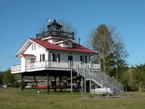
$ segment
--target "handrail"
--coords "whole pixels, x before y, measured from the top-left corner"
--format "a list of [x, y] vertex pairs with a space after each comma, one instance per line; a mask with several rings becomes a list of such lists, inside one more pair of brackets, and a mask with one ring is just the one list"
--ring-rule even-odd
[[103, 74], [109, 78], [112, 79], [119, 84], [125, 86], [126, 88], [126, 93], [127, 91], [127, 86], [122, 83], [118, 81], [113, 78], [110, 77], [106, 74], [101, 71], [102, 73]]
[[66, 32], [62, 30], [63, 31], [50, 30], [52, 31], [44, 31], [41, 33], [40, 34], [36, 34], [36, 39], [40, 39], [50, 36], [48, 35], [52, 36], [55, 36], [68, 37], [74, 38], [74, 32]]
[[[100, 70], [99, 75], [95, 75], [96, 73], [89, 68], [82, 66], [84, 67], [81, 66], [79, 74], [81, 74], [83, 76], [84, 75], [82, 69], [87, 69], [86, 72], [87, 70], [86, 77], [86, 78], [90, 78], [90, 77], [95, 80], [94, 83], [95, 81], [98, 82], [101, 86], [102, 87], [107, 87], [111, 88], [111, 89], [113, 93], [115, 88], [116, 89], [115, 93], [117, 94], [118, 93], [123, 93], [124, 91], [124, 86], [126, 86], [117, 81], [113, 78], [110, 77], [106, 74], [101, 71]], [[102, 75], [104, 79], [103, 80], [101, 79]], [[74, 70], [77, 72], [77, 71], [75, 68]], [[79, 69], [78, 67], [77, 69]]]

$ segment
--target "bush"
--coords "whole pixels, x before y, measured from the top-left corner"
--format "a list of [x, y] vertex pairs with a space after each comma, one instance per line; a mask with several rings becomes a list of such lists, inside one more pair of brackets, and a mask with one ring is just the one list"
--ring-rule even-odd
[[65, 82], [64, 81], [63, 86], [67, 86], [67, 83]]
[[19, 87], [19, 83], [17, 82], [16, 82], [12, 84], [11, 87]]
[[35, 89], [37, 86], [39, 85], [35, 85]]
[[[22, 87], [22, 82], [19, 82], [19, 87]], [[26, 85], [26, 82], [23, 82], [23, 87], [27, 86]]]
[[35, 88], [39, 85], [31, 85], [31, 88]]
[[34, 85], [31, 85], [31, 88], [34, 88]]
[[11, 87], [14, 87], [14, 84], [11, 84]]

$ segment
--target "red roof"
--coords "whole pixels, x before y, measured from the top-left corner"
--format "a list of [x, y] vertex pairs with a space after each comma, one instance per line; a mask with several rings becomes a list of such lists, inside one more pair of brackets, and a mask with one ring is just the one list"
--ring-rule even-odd
[[47, 49], [61, 50], [66, 51], [71, 51], [80, 52], [93, 53], [97, 53], [87, 48], [80, 45], [80, 49], [79, 46], [79, 44], [73, 44], [73, 48], [69, 47], [62, 47], [58, 45], [54, 44], [51, 44], [50, 42], [42, 40], [36, 39], [31, 39], [30, 37], [30, 41], [31, 40], [42, 46]]
[[31, 54], [22, 54], [20, 55], [25, 56], [36, 57], [35, 55]]

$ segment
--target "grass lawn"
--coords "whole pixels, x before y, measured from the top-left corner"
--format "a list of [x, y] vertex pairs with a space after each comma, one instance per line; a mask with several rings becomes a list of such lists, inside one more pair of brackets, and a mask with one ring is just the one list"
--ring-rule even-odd
[[88, 98], [86, 98], [82, 98], [82, 95], [78, 92], [72, 92], [74, 93], [66, 92], [55, 92], [51, 91], [50, 94], [47, 94], [47, 90], [45, 89], [41, 89], [41, 91], [40, 95], [37, 94], [35, 89], [32, 90], [24, 89], [24, 93], [23, 91], [22, 93], [20, 88], [0, 88], [0, 109], [52, 109], [56, 108], [57, 109], [97, 109], [95, 108], [104, 109], [145, 109], [145, 96], [144, 92], [128, 92], [127, 94], [117, 95], [114, 96], [137, 96], [140, 98], [107, 98], [89, 98], [90, 97], [94, 95], [90, 94], [87, 94]]

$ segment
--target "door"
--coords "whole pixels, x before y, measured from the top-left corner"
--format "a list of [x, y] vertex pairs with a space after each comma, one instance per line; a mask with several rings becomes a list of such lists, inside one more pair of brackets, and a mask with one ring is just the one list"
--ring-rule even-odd
[[72, 56], [68, 56], [68, 61], [73, 61], [73, 57]]
[[70, 63], [71, 61], [73, 66], [73, 56], [68, 56], [68, 60], [69, 64], [70, 67]]

